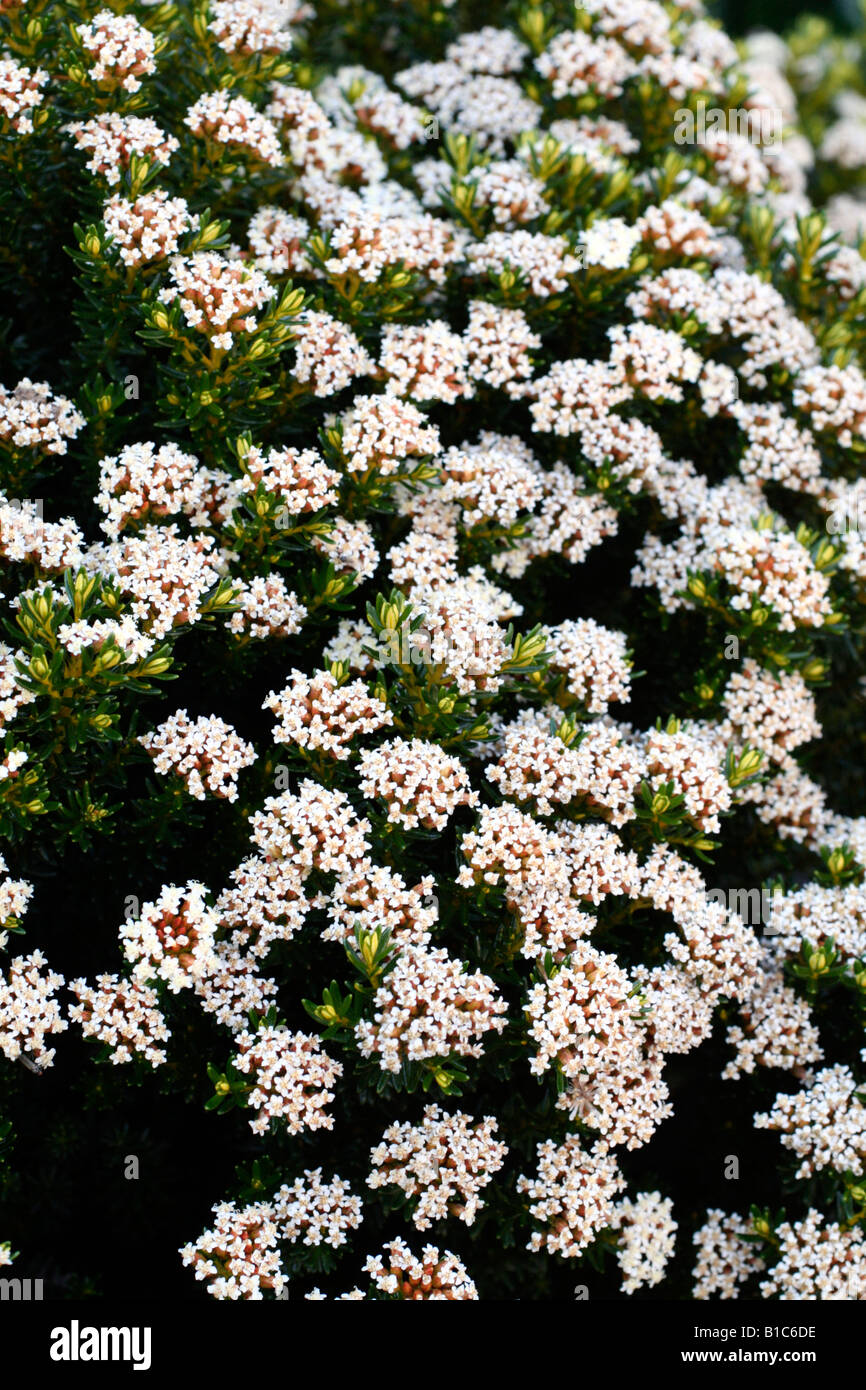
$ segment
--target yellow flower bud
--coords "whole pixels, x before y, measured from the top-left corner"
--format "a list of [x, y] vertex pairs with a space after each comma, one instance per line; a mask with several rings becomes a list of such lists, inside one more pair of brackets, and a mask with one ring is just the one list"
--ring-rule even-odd
[[382, 608], [380, 618], [383, 630], [390, 631], [396, 630], [400, 617], [399, 610], [396, 605], [387, 602]]
[[196, 239], [196, 243], [199, 248], [203, 248], [209, 245], [218, 239], [221, 234], [221, 227], [219, 221], [211, 221], [205, 227], [200, 230]]
[[763, 755], [760, 749], [747, 749], [740, 759], [737, 768], [737, 772], [740, 777], [751, 776], [761, 767], [763, 760]]
[[822, 679], [827, 671], [826, 663], [815, 657], [803, 666], [801, 674], [806, 681], [816, 681]]
[[157, 656], [150, 658], [136, 668], [136, 675], [140, 677], [151, 677], [164, 673], [171, 665], [171, 658], [167, 656]]
[[93, 671], [104, 671], [112, 669], [118, 665], [122, 660], [122, 652], [116, 647], [107, 647], [98, 653], [93, 664]]

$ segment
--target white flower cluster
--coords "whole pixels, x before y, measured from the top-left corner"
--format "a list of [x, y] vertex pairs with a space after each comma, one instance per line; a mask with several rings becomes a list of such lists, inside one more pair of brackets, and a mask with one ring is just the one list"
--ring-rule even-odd
[[339, 474], [326, 464], [317, 450], [288, 447], [264, 451], [253, 445], [244, 458], [244, 473], [238, 485], [240, 494], [250, 494], [258, 488], [278, 498], [286, 516], [292, 517], [318, 511], [335, 503], [337, 499], [336, 486], [339, 481]]
[[630, 664], [624, 635], [606, 628], [590, 618], [566, 621], [547, 630], [547, 646], [550, 654], [549, 669], [556, 673], [561, 672], [568, 698], [558, 694], [558, 703], [564, 706], [573, 699], [590, 714], [605, 714], [612, 702], [628, 702], [630, 698]]
[[106, 203], [103, 215], [103, 223], [123, 262], [129, 269], [164, 260], [178, 251], [179, 240], [186, 232], [196, 230], [200, 221], [198, 215], [191, 213], [185, 199], [171, 197], [165, 189], [154, 189], [132, 201], [116, 195]]
[[258, 321], [254, 313], [274, 298], [275, 290], [263, 274], [238, 259], [228, 259], [216, 252], [199, 251], [187, 258], [175, 258], [171, 264], [171, 284], [159, 292], [159, 301], [165, 304], [179, 303], [184, 318], [188, 326], [208, 335], [214, 348], [226, 350], [232, 347], [235, 333], [255, 331]]
[[504, 750], [497, 763], [487, 768], [487, 776], [503, 794], [519, 802], [531, 802], [541, 815], [551, 815], [556, 807], [565, 807], [579, 800], [618, 827], [634, 817], [634, 796], [644, 771], [644, 763], [640, 753], [622, 741], [617, 731], [600, 723], [589, 726], [585, 735], [575, 747], [567, 747], [557, 735], [546, 732], [540, 722], [518, 720], [504, 730]]
[[558, 1147], [552, 1139], [541, 1142], [537, 1147], [538, 1169], [536, 1177], [520, 1176], [516, 1190], [530, 1199], [530, 1215], [541, 1228], [533, 1232], [528, 1246], [530, 1250], [545, 1250], [569, 1258], [579, 1257], [600, 1231], [611, 1224], [614, 1217], [616, 1195], [624, 1189], [625, 1183], [615, 1160], [601, 1142], [587, 1151], [578, 1135], [571, 1135]]
[[192, 1266], [197, 1280], [207, 1282], [207, 1292], [217, 1300], [261, 1300], [266, 1290], [280, 1296], [286, 1283], [278, 1248], [279, 1230], [273, 1208], [267, 1204], [255, 1203], [239, 1209], [233, 1201], [214, 1204], [215, 1223], [194, 1242], [183, 1246], [180, 1251], [184, 1266]]
[[48, 73], [39, 68], [31, 69], [18, 63], [14, 59], [5, 57], [0, 60], [0, 113], [17, 134], [30, 134], [33, 130], [33, 111], [42, 104], [44, 97], [41, 89], [48, 83]]
[[41, 951], [35, 950], [25, 956], [14, 956], [10, 961], [5, 977], [0, 976], [0, 1050], [11, 1061], [24, 1057], [37, 1071], [52, 1066], [56, 1050], [45, 1045], [47, 1038], [66, 1030], [69, 1026], [55, 997], [56, 990], [65, 983], [63, 976], [47, 968], [47, 962]]
[[212, 17], [208, 25], [209, 32], [213, 33], [220, 47], [228, 53], [246, 56], [250, 54], [287, 51], [292, 44], [291, 23], [300, 17], [298, 11], [306, 7], [282, 0], [211, 0], [209, 10]]
[[320, 671], [308, 676], [298, 670], [292, 670], [288, 684], [278, 693], [270, 692], [262, 707], [273, 711], [278, 721], [273, 734], [274, 743], [295, 745], [305, 750], [322, 750], [339, 761], [346, 760], [356, 751], [352, 745], [359, 736], [374, 732], [393, 722], [393, 715], [386, 705], [369, 691], [365, 683], [359, 679], [341, 685], [331, 672]]
[[33, 891], [33, 885], [22, 879], [14, 879], [7, 877], [8, 869], [4, 858], [0, 854], [0, 930], [0, 951], [6, 948], [9, 929], [18, 925], [21, 918], [27, 910]]
[[466, 370], [467, 365], [466, 348], [461, 338], [443, 320], [432, 320], [421, 326], [387, 326], [383, 333], [379, 364], [387, 379], [386, 392], [401, 397], [411, 397], [422, 402], [440, 401], [449, 404], [473, 394]]
[[575, 254], [564, 237], [518, 230], [513, 232], [492, 232], [482, 241], [468, 247], [466, 254], [467, 269], [471, 275], [499, 277], [507, 269], [521, 273], [535, 297], [543, 298], [568, 291], [570, 278], [581, 269], [581, 257]]
[[159, 1006], [157, 990], [135, 980], [127, 981], [116, 975], [102, 974], [96, 978], [95, 985], [91, 986], [83, 979], [72, 980], [68, 986], [79, 1002], [68, 1010], [69, 1019], [80, 1024], [85, 1037], [96, 1039], [110, 1049], [109, 1055], [112, 1064], [124, 1064], [140, 1057], [155, 1067], [165, 1062], [167, 1054], [158, 1044], [167, 1041], [171, 1035]]
[[385, 1247], [384, 1255], [368, 1256], [363, 1270], [371, 1276], [375, 1288], [383, 1294], [410, 1300], [462, 1301], [478, 1299], [477, 1290], [465, 1267], [457, 1256], [448, 1251], [440, 1252], [437, 1247], [430, 1245], [424, 1246], [420, 1257], [414, 1255], [402, 1240], [398, 1238]]
[[804, 1067], [824, 1059], [818, 1028], [813, 1019], [810, 1006], [768, 964], [755, 989], [739, 1010], [740, 1023], [729, 1025], [726, 1035], [726, 1042], [735, 1049], [735, 1055], [722, 1072], [723, 1077], [736, 1080], [740, 1075], [754, 1073], [756, 1066], [773, 1067], [800, 1075]]
[[719, 814], [728, 811], [732, 804], [732, 793], [713, 750], [685, 729], [673, 731], [653, 730], [647, 735], [643, 748], [650, 784], [656, 790], [671, 785], [675, 795], [682, 795], [688, 816], [699, 829], [708, 833], [718, 833], [721, 828]]
[[140, 78], [156, 71], [154, 38], [148, 29], [130, 15], [118, 15], [108, 10], [100, 10], [90, 23], [78, 29], [78, 39], [94, 61], [88, 73], [95, 83], [119, 87], [124, 91], [132, 93], [139, 91], [142, 85]]
[[863, 1176], [866, 1157], [866, 1106], [860, 1098], [859, 1084], [847, 1066], [839, 1065], [817, 1072], [807, 1088], [792, 1094], [778, 1094], [770, 1112], [755, 1114], [755, 1128], [780, 1131], [782, 1144], [802, 1160], [797, 1171], [797, 1177], [805, 1178], [829, 1167], [840, 1173], [850, 1172], [857, 1176]]
[[374, 469], [383, 477], [399, 472], [401, 463], [414, 458], [420, 459], [439, 452], [439, 432], [414, 405], [390, 396], [357, 396], [342, 424], [342, 450], [350, 472], [361, 473]]
[[512, 384], [518, 386], [532, 375], [532, 353], [541, 346], [541, 337], [532, 330], [526, 317], [519, 309], [508, 309], [484, 300], [474, 299], [469, 303], [469, 321], [463, 336], [467, 365], [466, 370], [470, 380], [495, 388], [509, 389]]
[[436, 1104], [426, 1106], [420, 1124], [396, 1123], [387, 1128], [381, 1141], [371, 1152], [370, 1159], [373, 1169], [368, 1178], [368, 1185], [375, 1189], [395, 1184], [412, 1202], [412, 1220], [417, 1230], [428, 1230], [433, 1222], [456, 1216], [467, 1225], [472, 1225], [483, 1203], [480, 1194], [503, 1164], [508, 1148], [494, 1137], [498, 1128], [496, 1120], [488, 1115], [480, 1122], [464, 1112], [445, 1113]]
[[257, 1112], [249, 1126], [257, 1135], [266, 1132], [274, 1121], [284, 1124], [289, 1134], [296, 1134], [304, 1130], [331, 1129], [335, 1120], [325, 1109], [334, 1099], [333, 1085], [344, 1069], [323, 1051], [318, 1038], [298, 1032], [292, 1033], [281, 1027], [261, 1027], [254, 1033], [247, 1031], [238, 1034], [235, 1040], [238, 1051], [234, 1061], [237, 1070], [251, 1079], [251, 1088], [247, 1100], [248, 1106]]
[[251, 638], [285, 637], [297, 634], [308, 611], [294, 593], [289, 590], [282, 576], [275, 572], [266, 577], [258, 576], [248, 581], [237, 581], [236, 600], [238, 607], [229, 620], [229, 630], [240, 635], [248, 633]]
[[155, 903], [144, 903], [138, 918], [126, 921], [119, 931], [119, 939], [127, 961], [133, 965], [133, 978], [142, 983], [163, 980], [172, 994], [191, 987], [215, 965], [214, 936], [219, 924], [217, 914], [206, 904], [205, 890], [200, 883], [191, 882], [184, 888], [172, 885], [164, 888]]
[[296, 325], [295, 332], [297, 354], [293, 374], [297, 381], [309, 385], [316, 397], [330, 396], [348, 386], [355, 378], [375, 372], [375, 365], [352, 331], [338, 319], [325, 312], [308, 311]]
[[228, 475], [219, 476], [200, 467], [195, 456], [182, 451], [173, 442], [157, 447], [149, 442], [127, 446], [116, 456], [105, 456], [99, 463], [100, 489], [94, 501], [106, 517], [100, 525], [113, 541], [134, 522], [152, 521], [169, 516], [186, 515], [193, 524], [206, 525], [209, 520], [209, 506], [214, 500], [214, 489], [221, 490], [227, 500], [236, 486]]
[[265, 800], [263, 809], [250, 818], [253, 829], [252, 839], [258, 850], [270, 860], [292, 862], [305, 876], [313, 870], [350, 875], [368, 862], [370, 822], [365, 819], [359, 819], [345, 793], [327, 789], [311, 779], [303, 779], [297, 795], [286, 793]]
[[230, 801], [237, 800], [237, 776], [240, 770], [252, 764], [257, 756], [252, 746], [241, 739], [232, 727], [216, 716], [201, 716], [192, 722], [185, 709], [179, 709], [150, 733], [139, 737], [138, 741], [152, 757], [155, 770], [162, 775], [174, 775], [183, 779], [190, 795], [199, 800], [204, 800], [207, 792]]
[[422, 946], [429, 944], [431, 929], [437, 921], [438, 911], [432, 876], [427, 876], [409, 889], [400, 873], [384, 866], [375, 866], [368, 861], [359, 867], [356, 873], [339, 877], [325, 904], [330, 924], [322, 932], [322, 940], [344, 943], [354, 941], [357, 926], [366, 931], [390, 930], [395, 945], [414, 944]]
[[172, 156], [179, 148], [179, 142], [174, 136], [166, 134], [151, 117], [124, 116], [114, 112], [105, 112], [88, 120], [69, 123], [64, 129], [74, 137], [77, 148], [90, 156], [86, 166], [93, 175], [103, 178], [110, 187], [120, 182], [122, 172], [127, 169], [133, 156], [167, 166]]
[[321, 1168], [307, 1171], [292, 1184], [285, 1184], [273, 1195], [272, 1202], [282, 1237], [294, 1242], [302, 1240], [304, 1245], [315, 1246], [326, 1244], [336, 1249], [346, 1243], [347, 1233], [361, 1225], [362, 1205], [360, 1199], [352, 1194], [347, 1183], [337, 1176], [330, 1182], [323, 1182]]
[[287, 213], [279, 207], [268, 205], [258, 210], [249, 224], [248, 237], [257, 267], [272, 277], [310, 271], [310, 265], [303, 248], [311, 229], [306, 219]]
[[409, 945], [402, 950], [396, 964], [375, 993], [373, 1018], [361, 1020], [355, 1027], [355, 1036], [362, 1056], [377, 1058], [382, 1071], [397, 1073], [405, 1063], [447, 1058], [453, 1054], [462, 1057], [480, 1057], [483, 1050], [481, 1040], [487, 1031], [503, 1031], [507, 1004], [498, 994], [492, 979], [478, 971], [469, 973], [443, 949]]
[[225, 889], [216, 900], [215, 908], [223, 928], [232, 928], [230, 940], [242, 943], [249, 956], [256, 959], [266, 955], [273, 940], [289, 940], [302, 926], [310, 904], [303, 891], [303, 874], [291, 863], [250, 856], [241, 862], [230, 874], [234, 887]]
[[209, 535], [193, 539], [181, 536], [174, 522], [168, 525], [146, 524], [139, 534], [116, 543], [99, 556], [93, 555], [94, 566], [115, 577], [119, 588], [130, 600], [131, 615], [156, 639], [164, 636], [175, 626], [194, 623], [201, 616], [201, 606], [209, 592], [217, 585], [220, 575], [214, 564], [214, 539]]
[[640, 1193], [635, 1199], [624, 1197], [616, 1205], [611, 1227], [618, 1232], [617, 1260], [623, 1276], [622, 1291], [629, 1295], [641, 1288], [656, 1286], [664, 1277], [666, 1267], [675, 1250], [677, 1225], [672, 1216], [673, 1204], [669, 1198], [664, 1198], [657, 1192]]
[[788, 1301], [866, 1301], [866, 1240], [861, 1227], [847, 1229], [835, 1222], [827, 1221], [820, 1212], [810, 1209], [802, 1220], [781, 1223], [776, 1233], [780, 1244], [780, 1258], [760, 1286], [762, 1297]]
[[428, 829], [442, 830], [457, 807], [461, 805], [476, 806], [479, 794], [470, 788], [467, 773], [459, 760], [436, 745], [416, 738], [410, 741], [394, 737], [374, 749], [362, 753], [358, 763], [359, 787], [365, 797], [386, 802], [388, 809], [388, 820], [410, 829], [422, 826]]
[[755, 1245], [742, 1238], [752, 1233], [751, 1223], [738, 1215], [726, 1215], [722, 1210], [715, 1208], [707, 1211], [705, 1222], [692, 1237], [699, 1254], [692, 1272], [693, 1281], [693, 1298], [701, 1302], [717, 1298], [726, 1300], [738, 1298], [740, 1288], [752, 1275], [764, 1271], [765, 1265]]
[[246, 152], [268, 165], [277, 166], [283, 163], [284, 159], [277, 131], [269, 118], [256, 110], [248, 100], [241, 96], [232, 97], [226, 89], [204, 94], [192, 105], [183, 120], [194, 134], [216, 144], [222, 144], [233, 150]]
[[62, 396], [54, 396], [48, 383], [44, 382], [35, 383], [25, 376], [11, 391], [0, 385], [0, 442], [13, 450], [34, 449], [50, 454], [62, 455], [67, 452], [67, 439], [74, 439], [85, 424], [85, 419], [68, 399]]
[[6, 561], [30, 562], [49, 572], [57, 572], [69, 567], [77, 567], [83, 559], [82, 536], [76, 524], [68, 517], [59, 523], [44, 522], [37, 504], [26, 501], [16, 505], [0, 503], [0, 553]]

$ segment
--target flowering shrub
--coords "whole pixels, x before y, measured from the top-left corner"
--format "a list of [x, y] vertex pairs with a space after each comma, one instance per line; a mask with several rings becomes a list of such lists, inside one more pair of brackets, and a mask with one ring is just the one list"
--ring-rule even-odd
[[[23, 1156], [45, 1128], [59, 1165], [82, 1152], [80, 1108], [91, 1116], [115, 1233], [129, 1222], [116, 1174], [132, 1157], [161, 1217], [129, 1241], [161, 1245], [186, 1297], [358, 1299], [562, 1298], [580, 1275], [621, 1297], [866, 1299], [866, 809], [856, 766], [865, 736], [866, 549], [859, 524], [866, 431], [866, 205], [866, 95], [826, 28], [736, 46], [694, 0], [514, 0], [485, 26], [480, 6], [460, 0], [181, 0], [171, 3], [5, 0], [0, 9], [0, 202], [8, 232], [0, 258], [0, 554], [4, 632], [0, 652], [0, 1155], [17, 1262], [41, 1258], [67, 1293], [100, 1290], [99, 1257], [84, 1245], [76, 1274], [47, 1248]], [[167, 1231], [161, 1112], [195, 1136]]]

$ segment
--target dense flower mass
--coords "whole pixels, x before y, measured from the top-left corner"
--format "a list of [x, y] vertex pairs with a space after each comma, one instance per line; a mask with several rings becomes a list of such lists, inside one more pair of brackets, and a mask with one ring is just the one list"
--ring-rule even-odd
[[[98, 1183], [122, 1266], [147, 1283], [179, 1247], [188, 1289], [224, 1300], [517, 1300], [590, 1297], [797, 1300], [866, 1299], [866, 811], [859, 768], [866, 731], [866, 88], [863, 35], [837, 41], [826, 24], [733, 42], [696, 0], [559, 0], [506, 6], [486, 25], [467, 1], [210, 0], [89, 6], [0, 0], [0, 203], [4, 217], [0, 356], [0, 1263], [66, 1270], [44, 1223], [74, 1203], [74, 1182]], [[99, 1154], [147, 1146], [149, 1197], [134, 1216]], [[89, 1249], [52, 1297], [92, 1294]], [[15, 1131], [42, 1157], [35, 1173], [13, 1173]], [[184, 1154], [183, 1181], [156, 1177], [169, 1149]], [[671, 1150], [689, 1142], [701, 1195]]]
[[152, 733], [140, 737], [139, 741], [153, 759], [156, 771], [164, 775], [172, 773], [184, 779], [190, 795], [200, 800], [204, 799], [207, 791], [230, 800], [237, 800], [237, 775], [240, 769], [251, 764], [256, 756], [252, 746], [243, 742], [232, 728], [219, 718], [201, 717], [193, 722], [184, 710], [179, 710]]

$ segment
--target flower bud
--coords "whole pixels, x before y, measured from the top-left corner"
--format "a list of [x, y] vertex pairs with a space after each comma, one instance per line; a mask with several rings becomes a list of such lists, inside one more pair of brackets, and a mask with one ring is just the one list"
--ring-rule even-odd
[[801, 674], [806, 681], [817, 681], [823, 678], [826, 674], [828, 669], [826, 663], [817, 658], [813, 658], [802, 667]]
[[171, 658], [168, 656], [153, 656], [137, 667], [136, 674], [141, 677], [150, 677], [162, 674], [171, 667]]
[[94, 672], [110, 670], [117, 666], [122, 660], [122, 652], [115, 646], [103, 648], [97, 655], [93, 664], [93, 668]]
[[736, 770], [737, 781], [751, 776], [759, 770], [763, 762], [763, 752], [758, 749], [747, 749], [740, 758]]

